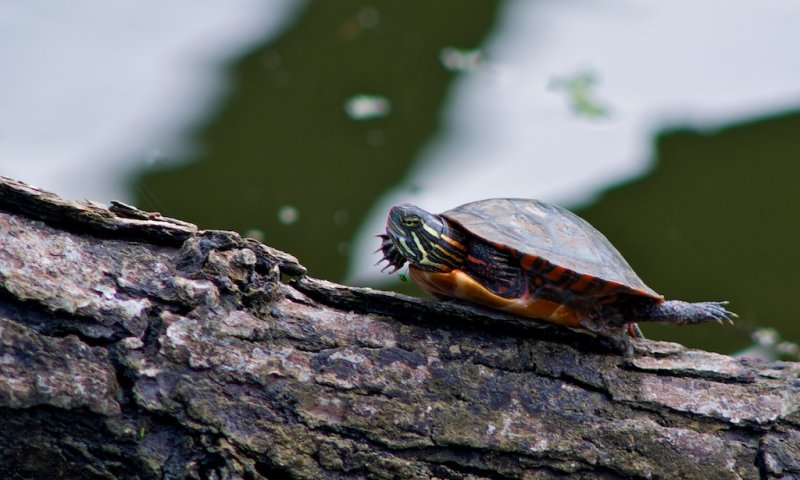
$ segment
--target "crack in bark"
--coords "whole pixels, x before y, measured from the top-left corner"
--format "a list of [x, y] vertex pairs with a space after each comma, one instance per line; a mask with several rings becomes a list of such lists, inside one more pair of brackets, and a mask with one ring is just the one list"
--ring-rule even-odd
[[109, 330], [101, 335], [93, 336], [83, 331], [81, 327], [92, 327], [95, 331], [98, 326], [97, 319], [90, 316], [77, 314], [63, 314], [53, 311], [47, 306], [33, 299], [20, 300], [0, 286], [0, 315], [13, 322], [30, 327], [40, 334], [51, 338], [64, 338], [71, 335], [77, 337], [88, 346], [99, 347], [107, 347], [130, 335], [120, 324], [102, 325], [103, 330]]
[[689, 378], [709, 380], [715, 381], [720, 383], [733, 384], [751, 384], [755, 382], [755, 377], [733, 377], [727, 374], [710, 371], [700, 371], [676, 368], [667, 370], [657, 370], [637, 367], [628, 363], [620, 365], [621, 369], [633, 372], [640, 372], [663, 377], [676, 378]]

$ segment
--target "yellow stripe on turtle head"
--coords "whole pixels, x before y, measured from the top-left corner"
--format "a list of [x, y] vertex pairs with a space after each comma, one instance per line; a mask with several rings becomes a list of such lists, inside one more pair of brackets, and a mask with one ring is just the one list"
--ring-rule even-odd
[[[411, 235], [420, 253], [420, 257], [416, 260], [418, 264], [438, 268], [442, 267], [442, 263], [433, 261], [430, 257], [430, 247], [437, 247], [434, 243], [429, 242], [425, 246], [420, 239], [416, 232], [411, 232]], [[424, 225], [427, 231], [427, 225]]]
[[462, 235], [447, 224], [443, 218], [425, 211], [411, 204], [404, 204], [392, 207], [387, 224], [387, 234], [398, 250], [411, 264], [425, 270], [445, 272], [458, 267], [464, 263], [466, 247], [456, 239]]
[[426, 223], [423, 223], [422, 226], [425, 231], [432, 237], [437, 239], [440, 238], [440, 233], [435, 229]]

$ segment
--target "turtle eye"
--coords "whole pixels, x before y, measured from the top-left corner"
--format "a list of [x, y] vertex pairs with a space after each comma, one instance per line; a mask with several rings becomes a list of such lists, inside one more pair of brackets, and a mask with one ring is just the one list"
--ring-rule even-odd
[[421, 221], [420, 217], [415, 215], [408, 215], [400, 219], [404, 227], [410, 228], [414, 228], [420, 225]]

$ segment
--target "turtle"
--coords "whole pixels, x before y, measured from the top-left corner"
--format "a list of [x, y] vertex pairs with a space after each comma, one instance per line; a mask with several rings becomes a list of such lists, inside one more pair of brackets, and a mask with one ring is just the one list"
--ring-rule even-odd
[[383, 269], [395, 272], [409, 262], [409, 277], [424, 290], [439, 298], [463, 300], [524, 317], [590, 331], [605, 338], [626, 354], [632, 354], [631, 337], [642, 337], [636, 322], [659, 322], [679, 325], [731, 321], [737, 315], [725, 309], [728, 302], [690, 302], [667, 300], [644, 283], [619, 252], [602, 233], [577, 215], [562, 207], [534, 199], [494, 198], [467, 203], [437, 215], [409, 203], [393, 206], [389, 212], [385, 234], [380, 234]]

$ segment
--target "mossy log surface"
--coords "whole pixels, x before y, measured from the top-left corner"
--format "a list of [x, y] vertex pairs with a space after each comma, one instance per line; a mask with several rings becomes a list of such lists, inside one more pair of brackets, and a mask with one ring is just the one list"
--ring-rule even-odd
[[799, 364], [738, 359], [663, 342], [637, 341], [635, 356], [625, 358], [590, 336], [490, 312], [459, 303], [426, 301], [386, 292], [349, 287], [311, 278], [294, 257], [229, 231], [198, 231], [195, 226], [125, 206], [70, 202], [10, 179], [0, 179], [0, 472], [1, 478], [63, 478], [474, 479], [603, 478], [718, 479], [800, 477], [800, 368]]

